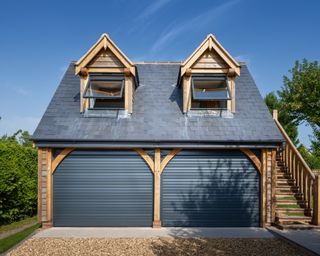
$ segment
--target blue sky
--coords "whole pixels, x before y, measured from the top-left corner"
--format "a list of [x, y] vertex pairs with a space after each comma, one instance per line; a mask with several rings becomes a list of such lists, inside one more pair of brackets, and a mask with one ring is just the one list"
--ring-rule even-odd
[[[295, 0], [261, 1], [251, 0], [200, 0], [196, 1], [178, 0], [165, 0], [149, 1], [145, 0], [73, 1], [61, 1], [1, 0], [0, 29], [0, 85], [1, 89], [0, 102], [0, 135], [13, 132], [21, 128], [33, 132], [48, 104], [60, 80], [70, 61], [79, 59], [105, 31], [132, 61], [173, 61], [186, 59], [208, 34], [212, 33], [237, 60], [246, 61], [262, 95], [280, 88], [282, 84], [282, 77], [293, 65], [294, 61], [306, 58], [310, 60], [320, 60], [320, 17], [320, 0], [299, 1]], [[301, 126], [300, 140], [308, 145], [308, 136], [310, 129]]]

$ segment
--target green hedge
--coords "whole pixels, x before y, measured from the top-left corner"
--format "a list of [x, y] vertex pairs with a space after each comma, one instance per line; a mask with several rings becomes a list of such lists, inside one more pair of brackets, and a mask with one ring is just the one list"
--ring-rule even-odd
[[28, 146], [22, 144], [17, 141], [8, 139], [1, 139], [0, 142], [0, 225], [8, 224], [12, 222], [20, 220], [29, 216], [34, 216], [37, 211], [37, 151], [28, 145]]

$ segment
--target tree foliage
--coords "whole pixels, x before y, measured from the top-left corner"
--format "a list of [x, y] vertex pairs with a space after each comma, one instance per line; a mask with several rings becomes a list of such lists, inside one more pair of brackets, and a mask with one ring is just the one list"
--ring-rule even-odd
[[319, 157], [314, 153], [308, 150], [305, 146], [301, 145], [300, 145], [298, 149], [300, 153], [304, 159], [307, 163], [310, 168], [314, 170], [320, 170], [320, 157]]
[[311, 125], [315, 125], [320, 127], [320, 67], [317, 61], [309, 62], [305, 59], [302, 62], [296, 61], [294, 67], [290, 71], [291, 77], [284, 76], [283, 82], [283, 86], [278, 93], [283, 103], [285, 108], [289, 111], [290, 115], [295, 118], [296, 121], [301, 122], [306, 121]]
[[0, 141], [0, 225], [7, 224], [24, 218], [28, 216], [32, 216], [36, 214], [37, 204], [37, 151], [31, 147], [32, 143], [31, 142], [29, 133], [20, 130], [12, 136], [3, 136]]
[[296, 123], [293, 118], [289, 115], [287, 111], [283, 110], [282, 103], [273, 91], [272, 93], [267, 94], [265, 98], [265, 102], [269, 109], [269, 110], [271, 114], [274, 109], [278, 109], [278, 120], [284, 128], [288, 135], [296, 146], [300, 143], [298, 139], [298, 128]]
[[289, 71], [291, 75], [283, 77], [283, 85], [276, 95], [274, 92], [270, 93], [266, 96], [265, 101], [271, 111], [274, 109], [278, 109], [279, 113], [279, 121], [297, 147], [299, 145], [298, 136], [298, 125], [304, 123], [311, 126], [313, 130], [313, 135], [311, 139], [311, 146], [310, 151], [301, 144], [298, 149], [310, 167], [314, 169], [320, 169], [320, 66], [317, 61], [309, 62], [305, 59], [302, 62], [296, 61], [293, 68]]
[[298, 124], [305, 123], [311, 126], [313, 130], [312, 149], [313, 153], [320, 157], [320, 66], [317, 61], [308, 62], [305, 58], [302, 62], [296, 61], [294, 66], [290, 71], [291, 77], [284, 76], [283, 86], [278, 93], [283, 103], [283, 107], [294, 119]]

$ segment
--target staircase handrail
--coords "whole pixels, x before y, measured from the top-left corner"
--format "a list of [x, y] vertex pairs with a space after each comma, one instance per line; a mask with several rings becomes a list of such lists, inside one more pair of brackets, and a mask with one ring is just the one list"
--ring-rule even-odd
[[303, 158], [286, 132], [280, 123], [275, 117], [275, 115], [273, 115], [274, 122], [275, 122], [280, 131], [284, 137], [286, 141], [290, 146], [301, 163], [305, 169], [312, 178], [314, 181], [315, 179], [315, 175]]

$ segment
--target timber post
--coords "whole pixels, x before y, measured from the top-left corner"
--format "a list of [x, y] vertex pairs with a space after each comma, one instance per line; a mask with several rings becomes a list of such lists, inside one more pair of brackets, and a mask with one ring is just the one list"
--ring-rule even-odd
[[314, 185], [314, 199], [313, 218], [313, 223], [316, 225], [320, 225], [320, 175], [316, 175]]

